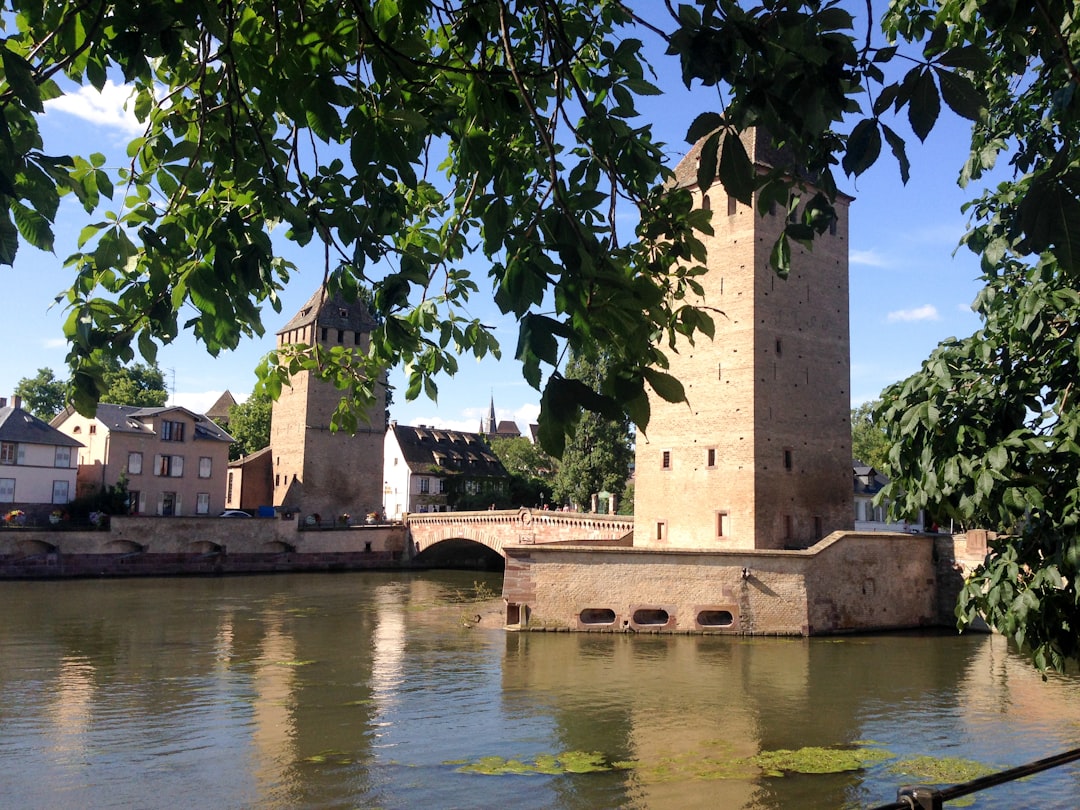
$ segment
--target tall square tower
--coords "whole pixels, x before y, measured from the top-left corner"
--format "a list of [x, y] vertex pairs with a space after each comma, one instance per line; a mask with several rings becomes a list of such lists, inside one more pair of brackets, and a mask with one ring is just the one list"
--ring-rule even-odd
[[[768, 266], [771, 247], [784, 226], [784, 211], [760, 218], [754, 208], [734, 202], [718, 183], [702, 194], [696, 182], [700, 143], [675, 167], [676, 182], [692, 191], [696, 204], [711, 209], [714, 234], [705, 238], [708, 272], [701, 280], [705, 292], [698, 304], [711, 309], [716, 328], [713, 341], [699, 335], [695, 346], [684, 340], [670, 356], [670, 372], [684, 383], [688, 403], [672, 404], [652, 395], [649, 427], [636, 438], [634, 546], [665, 548], [770, 549], [807, 547], [833, 531], [853, 527], [850, 419], [850, 355], [848, 293], [848, 197], [836, 201], [837, 227], [814, 241], [812, 250], [793, 249], [792, 272], [783, 280]], [[755, 165], [768, 166], [776, 153], [760, 132], [748, 131], [742, 139]]]
[[[274, 505], [314, 513], [329, 519], [346, 512], [357, 515], [381, 510], [383, 487], [383, 450], [385, 429], [385, 384], [376, 384], [376, 401], [369, 413], [369, 422], [360, 421], [354, 434], [331, 430], [330, 421], [344, 392], [306, 371], [300, 371], [283, 390], [273, 406], [270, 442]], [[330, 297], [321, 287], [291, 320], [277, 333], [277, 346], [294, 343], [345, 348], [362, 354], [368, 352], [370, 333], [375, 323], [363, 301], [347, 302], [339, 296]]]

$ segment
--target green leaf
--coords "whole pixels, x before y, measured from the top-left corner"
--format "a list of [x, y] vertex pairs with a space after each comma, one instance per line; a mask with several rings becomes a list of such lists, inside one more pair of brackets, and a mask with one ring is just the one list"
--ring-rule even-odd
[[864, 119], [856, 125], [848, 138], [846, 151], [842, 161], [842, 167], [848, 175], [860, 175], [876, 162], [880, 154], [881, 146], [881, 136], [876, 119]]
[[964, 75], [949, 71], [937, 70], [937, 75], [941, 90], [941, 95], [948, 107], [962, 117], [972, 121], [981, 121], [986, 117], [987, 107], [987, 100], [985, 94], [981, 91]]
[[665, 400], [672, 403], [680, 403], [686, 401], [685, 389], [680, 381], [671, 375], [647, 367], [642, 373], [653, 390]]
[[940, 98], [930, 68], [919, 72], [913, 87], [909, 108], [909, 121], [915, 134], [921, 141], [925, 141], [936, 122], [940, 111]]
[[31, 65], [21, 56], [6, 47], [0, 46], [0, 56], [5, 74], [5, 78], [14, 95], [30, 110], [37, 113], [44, 112], [41, 96]]
[[755, 181], [755, 170], [742, 141], [734, 131], [729, 130], [724, 133], [723, 147], [720, 154], [719, 177], [727, 193], [746, 205], [751, 205]]
[[51, 252], [53, 248], [53, 234], [48, 220], [37, 212], [18, 201], [12, 201], [11, 208], [18, 231], [28, 243], [42, 250]]

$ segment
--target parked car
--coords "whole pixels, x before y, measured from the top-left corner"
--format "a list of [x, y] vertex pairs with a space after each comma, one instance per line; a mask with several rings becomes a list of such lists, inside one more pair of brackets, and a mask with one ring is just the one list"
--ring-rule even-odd
[[247, 512], [240, 510], [225, 510], [218, 516], [225, 518], [250, 518], [253, 516]]

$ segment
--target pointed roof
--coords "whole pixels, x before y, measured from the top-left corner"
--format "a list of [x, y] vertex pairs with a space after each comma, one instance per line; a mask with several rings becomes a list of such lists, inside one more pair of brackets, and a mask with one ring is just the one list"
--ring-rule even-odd
[[320, 287], [290, 321], [277, 331], [278, 335], [309, 325], [313, 323], [323, 327], [351, 330], [358, 332], [369, 332], [377, 325], [364, 302], [358, 298], [354, 301], [348, 301], [339, 293], [329, 297], [324, 288]]
[[[756, 165], [771, 167], [791, 164], [790, 155], [785, 155], [785, 151], [774, 146], [767, 133], [757, 128], [751, 128], [741, 132], [739, 137], [751, 161]], [[697, 172], [703, 146], [707, 138], [702, 138], [694, 144], [673, 170], [674, 174], [673, 185], [680, 187], [697, 186]]]
[[238, 404], [228, 388], [224, 392], [206, 412], [205, 415], [216, 421], [228, 421], [230, 408]]

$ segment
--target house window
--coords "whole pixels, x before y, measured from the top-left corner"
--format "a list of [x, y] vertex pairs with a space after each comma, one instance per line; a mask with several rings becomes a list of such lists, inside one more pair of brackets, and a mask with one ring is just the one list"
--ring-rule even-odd
[[129, 475], [138, 475], [142, 474], [143, 460], [143, 456], [141, 452], [129, 452], [127, 466], [127, 471]]
[[162, 455], [157, 455], [155, 463], [155, 475], [163, 477], [182, 477], [183, 473], [183, 465], [184, 459], [182, 456]]
[[17, 455], [17, 447], [16, 443], [10, 442], [0, 443], [0, 464], [15, 464]]
[[160, 435], [161, 441], [182, 442], [184, 439], [184, 422], [164, 420], [161, 424]]
[[793, 469], [793, 451], [789, 448], [785, 448], [783, 452], [783, 458], [784, 468], [789, 471]]
[[725, 537], [728, 532], [728, 511], [718, 511], [716, 514], [716, 519], [717, 537]]
[[439, 494], [446, 494], [448, 489], [448, 484], [447, 479], [443, 478], [439, 478]]
[[727, 195], [727, 216], [734, 216], [737, 212], [737, 208], [738, 202], [736, 198], [731, 195]]
[[197, 493], [196, 514], [205, 515], [209, 513], [209, 506], [210, 498], [209, 493], [201, 493]]
[[430, 479], [426, 477], [422, 477], [418, 479], [419, 483], [419, 492], [422, 494], [426, 494], [430, 492]]
[[54, 467], [58, 467], [69, 468], [71, 465], [71, 447], [64, 447], [58, 446], [55, 448], [54, 463]]
[[127, 509], [128, 514], [138, 514], [139, 510], [140, 492], [137, 490], [128, 490]]
[[468, 494], [478, 494], [479, 490], [479, 484], [475, 479], [466, 481], [465, 489]]
[[179, 507], [177, 493], [168, 491], [160, 493], [159, 499], [159, 514], [163, 516], [171, 516], [179, 513]]
[[322, 327], [320, 332], [321, 336], [321, 340], [325, 342], [327, 340], [328, 334], [328, 330], [326, 327]]
[[663, 450], [662, 453], [662, 458], [661, 467], [666, 470], [671, 468], [671, 450]]
[[89, 434], [92, 435], [96, 435], [96, 430], [97, 426], [95, 424], [91, 424], [90, 426], [89, 424]]
[[716, 464], [716, 448], [708, 448], [706, 452], [707, 452], [707, 468], [715, 468]]
[[15, 486], [15, 479], [11, 478], [0, 478], [0, 502], [7, 503], [14, 502]]
[[54, 480], [52, 483], [52, 504], [65, 504], [69, 502], [70, 498], [70, 482], [66, 480]]
[[666, 530], [667, 526], [666, 521], [658, 521], [656, 524], [656, 529], [655, 538], [658, 542], [666, 539]]
[[198, 477], [201, 478], [210, 478], [212, 473], [212, 461], [211, 457], [200, 457]]

